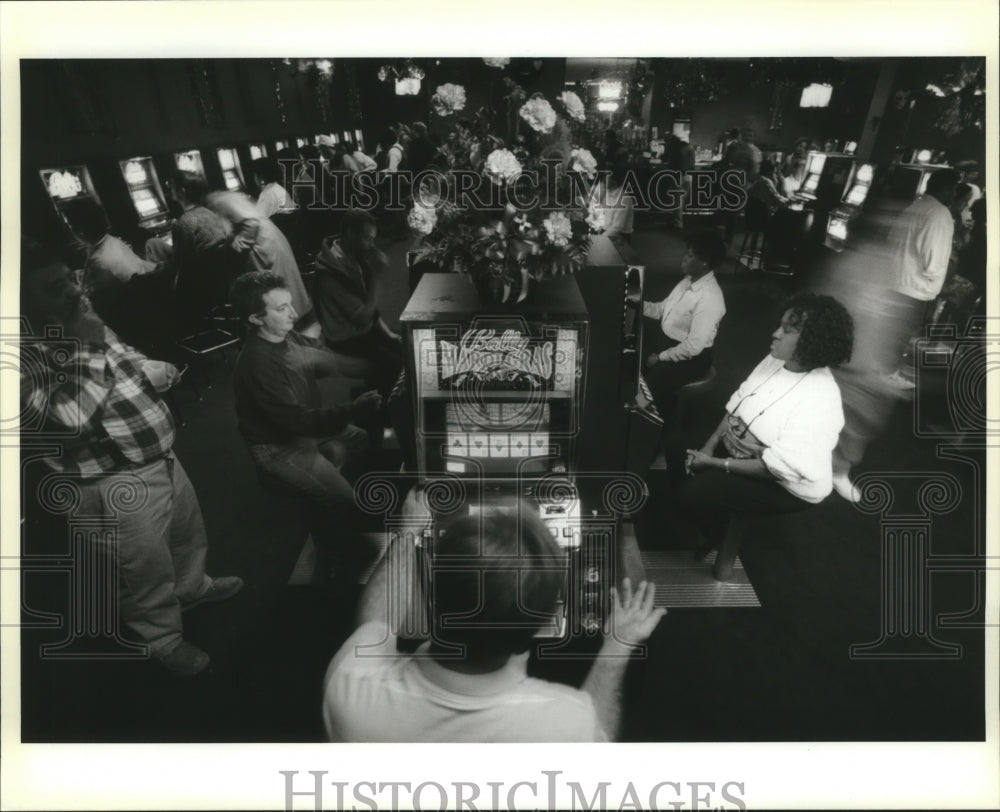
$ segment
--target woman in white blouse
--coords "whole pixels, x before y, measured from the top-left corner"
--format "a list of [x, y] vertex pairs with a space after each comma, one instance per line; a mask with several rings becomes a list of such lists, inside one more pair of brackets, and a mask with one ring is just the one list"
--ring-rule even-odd
[[770, 351], [727, 402], [725, 415], [701, 449], [686, 450], [686, 478], [680, 489], [681, 502], [693, 515], [706, 539], [702, 553], [721, 544], [732, 513], [761, 514], [794, 512], [820, 502], [832, 491], [832, 454], [845, 421], [840, 392], [829, 367], [849, 362], [853, 345], [853, 321], [844, 307], [833, 297], [808, 293], [798, 295], [789, 302], [771, 340]]

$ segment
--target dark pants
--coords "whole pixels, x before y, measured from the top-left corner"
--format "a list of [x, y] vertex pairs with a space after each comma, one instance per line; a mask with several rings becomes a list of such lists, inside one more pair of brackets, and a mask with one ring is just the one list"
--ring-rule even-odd
[[[336, 353], [363, 360], [367, 362], [359, 371], [367, 382], [379, 391], [387, 400], [398, 378], [403, 365], [402, 348], [401, 342], [393, 339], [385, 334], [376, 323], [364, 334], [340, 341], [328, 342], [328, 346]], [[345, 374], [355, 378], [355, 370], [345, 370]]]
[[793, 495], [777, 482], [714, 470], [701, 472], [688, 476], [683, 475], [686, 450], [680, 443], [668, 446], [666, 459], [672, 482], [677, 486], [678, 507], [694, 520], [710, 546], [716, 547], [722, 542], [733, 513], [758, 516], [791, 513], [807, 509], [812, 504]]
[[[665, 425], [669, 426], [671, 416], [676, 405], [679, 389], [683, 386], [704, 377], [712, 364], [712, 348], [707, 348], [692, 359], [681, 361], [659, 361], [645, 372], [645, 378], [653, 396], [654, 401]], [[647, 358], [652, 353], [658, 353], [680, 343], [664, 335], [659, 322], [645, 317], [644, 322], [644, 354]]]

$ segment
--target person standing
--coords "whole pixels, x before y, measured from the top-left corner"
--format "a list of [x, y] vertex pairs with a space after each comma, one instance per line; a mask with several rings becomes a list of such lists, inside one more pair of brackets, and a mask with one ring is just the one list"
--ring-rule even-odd
[[[210, 655], [183, 638], [182, 613], [204, 603], [226, 600], [239, 592], [244, 582], [237, 576], [210, 578], [205, 571], [207, 538], [198, 499], [180, 461], [173, 452], [174, 422], [160, 394], [174, 383], [179, 375], [172, 365], [153, 362], [120, 340], [93, 311], [66, 264], [57, 256], [36, 244], [25, 242], [21, 254], [22, 308], [38, 336], [54, 325], [76, 345], [67, 358], [62, 340], [55, 348], [42, 341], [37, 346], [35, 362], [48, 374], [21, 376], [22, 414], [32, 421], [34, 416], [62, 435], [72, 432], [59, 457], [46, 457], [49, 467], [76, 480], [81, 514], [96, 516], [106, 525], [93, 542], [114, 558], [118, 573], [119, 608], [122, 620], [146, 643], [153, 658], [172, 674], [191, 677], [209, 667]], [[114, 488], [140, 481], [142, 498], [126, 512], [114, 509]]]

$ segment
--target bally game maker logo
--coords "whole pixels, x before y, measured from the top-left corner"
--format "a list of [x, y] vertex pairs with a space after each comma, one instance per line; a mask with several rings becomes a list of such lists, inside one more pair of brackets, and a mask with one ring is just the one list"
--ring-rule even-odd
[[543, 386], [553, 380], [555, 345], [552, 340], [538, 341], [517, 330], [471, 329], [462, 336], [458, 344], [442, 340], [439, 345], [441, 380], [455, 387], [473, 382], [529, 385], [533, 387]]

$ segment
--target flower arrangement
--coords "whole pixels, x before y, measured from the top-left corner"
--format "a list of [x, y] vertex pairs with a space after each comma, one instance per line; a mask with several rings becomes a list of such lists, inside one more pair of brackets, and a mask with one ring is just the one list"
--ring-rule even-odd
[[558, 96], [559, 100], [563, 105], [568, 116], [575, 121], [582, 124], [586, 119], [586, 113], [584, 105], [581, 99], [575, 92], [569, 91], [564, 91]]
[[[527, 296], [532, 280], [538, 283], [561, 274], [574, 273], [586, 263], [591, 233], [604, 228], [604, 214], [592, 200], [574, 198], [569, 170], [592, 179], [597, 175], [597, 162], [587, 149], [573, 148], [569, 119], [574, 100], [560, 99], [568, 117], [563, 119], [543, 96], [537, 93], [512, 109], [527, 126], [521, 131], [508, 132], [506, 139], [495, 133], [490, 118], [477, 115], [467, 142], [451, 139], [459, 149], [444, 176], [445, 194], [435, 194], [427, 184], [414, 191], [414, 206], [408, 217], [409, 225], [423, 238], [415, 249], [416, 261], [434, 266], [439, 270], [467, 273], [485, 294], [500, 301], [519, 301]], [[480, 182], [468, 197], [456, 199], [456, 189], [469, 190], [469, 177], [458, 178], [459, 172], [478, 172]], [[463, 160], [458, 153], [468, 148], [487, 156], [480, 162]]]
[[557, 115], [550, 103], [538, 94], [536, 94], [523, 104], [520, 109], [519, 114], [535, 131], [543, 134], [551, 132], [556, 125]]
[[466, 104], [466, 93], [463, 86], [451, 83], [446, 83], [437, 87], [431, 99], [431, 104], [438, 116], [446, 116], [464, 109]]
[[487, 156], [484, 167], [487, 176], [495, 183], [509, 182], [522, 173], [522, 166], [513, 153], [506, 149], [495, 149]]
[[571, 165], [573, 171], [579, 172], [591, 179], [596, 176], [598, 164], [592, 153], [588, 150], [583, 148], [572, 149], [571, 156], [572, 160]]

